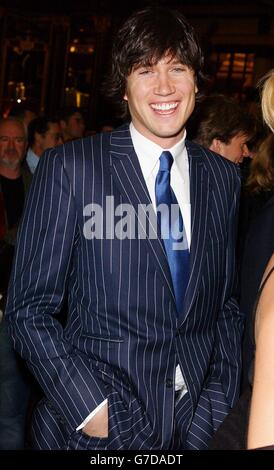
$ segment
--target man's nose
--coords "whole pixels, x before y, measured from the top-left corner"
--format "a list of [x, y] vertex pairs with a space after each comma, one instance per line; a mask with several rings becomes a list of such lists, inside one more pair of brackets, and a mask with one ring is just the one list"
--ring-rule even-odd
[[168, 95], [174, 93], [175, 89], [175, 87], [167, 73], [162, 73], [156, 78], [157, 82], [154, 90], [156, 94], [163, 95]]
[[10, 138], [8, 140], [8, 148], [10, 149], [14, 149], [15, 147], [15, 143], [14, 139]]

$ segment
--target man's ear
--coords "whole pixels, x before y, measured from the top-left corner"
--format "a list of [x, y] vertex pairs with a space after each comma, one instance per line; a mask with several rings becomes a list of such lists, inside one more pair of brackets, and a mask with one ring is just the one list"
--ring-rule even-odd
[[222, 143], [219, 139], [215, 138], [214, 138], [209, 148], [211, 150], [217, 153], [221, 153]]

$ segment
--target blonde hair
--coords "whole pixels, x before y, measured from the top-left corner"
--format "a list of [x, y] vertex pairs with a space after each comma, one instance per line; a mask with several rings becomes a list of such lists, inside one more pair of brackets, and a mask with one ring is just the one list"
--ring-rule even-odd
[[272, 69], [260, 80], [259, 85], [261, 88], [261, 101], [263, 118], [272, 131], [274, 133], [274, 69]]

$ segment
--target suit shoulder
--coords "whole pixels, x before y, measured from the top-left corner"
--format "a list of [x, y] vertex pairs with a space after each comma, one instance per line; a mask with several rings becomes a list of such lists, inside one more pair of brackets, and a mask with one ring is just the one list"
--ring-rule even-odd
[[225, 158], [221, 155], [197, 143], [192, 141], [188, 141], [188, 146], [191, 151], [195, 150], [195, 153], [200, 153], [200, 154], [204, 160], [205, 164], [216, 165], [221, 167], [225, 166], [226, 167], [234, 168], [237, 173], [237, 165], [233, 162]]
[[94, 159], [94, 161], [103, 154], [107, 151], [109, 137], [105, 135], [99, 133], [92, 136], [88, 136], [83, 138], [67, 142], [61, 145], [51, 149], [51, 155], [55, 155], [61, 159], [65, 167], [69, 166], [73, 164], [77, 166], [85, 164], [85, 163]]
[[199, 157], [207, 170], [215, 179], [221, 177], [222, 179], [226, 178], [236, 180], [240, 185], [240, 170], [238, 166], [233, 162], [227, 159], [213, 151], [198, 144], [192, 141], [187, 141], [187, 147], [191, 156], [199, 156]]

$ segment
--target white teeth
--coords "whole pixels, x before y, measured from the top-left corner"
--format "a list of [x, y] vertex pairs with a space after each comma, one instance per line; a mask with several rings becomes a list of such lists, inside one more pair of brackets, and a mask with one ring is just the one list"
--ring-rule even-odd
[[153, 109], [160, 110], [164, 110], [162, 111], [173, 109], [177, 107], [178, 105], [178, 103], [160, 103], [158, 104], [151, 104], [151, 106]]

